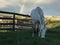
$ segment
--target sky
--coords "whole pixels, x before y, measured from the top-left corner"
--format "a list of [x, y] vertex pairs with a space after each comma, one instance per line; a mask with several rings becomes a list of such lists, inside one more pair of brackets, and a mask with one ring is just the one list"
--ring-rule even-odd
[[0, 0], [0, 11], [5, 11], [18, 13], [22, 14], [26, 14], [30, 15], [32, 9], [36, 8], [38, 5], [43, 11], [45, 16], [60, 16], [60, 0]]

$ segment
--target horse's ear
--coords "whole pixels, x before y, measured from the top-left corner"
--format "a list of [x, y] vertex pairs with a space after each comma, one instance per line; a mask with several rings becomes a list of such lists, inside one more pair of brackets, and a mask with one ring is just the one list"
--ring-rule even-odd
[[39, 8], [41, 7], [36, 7]]

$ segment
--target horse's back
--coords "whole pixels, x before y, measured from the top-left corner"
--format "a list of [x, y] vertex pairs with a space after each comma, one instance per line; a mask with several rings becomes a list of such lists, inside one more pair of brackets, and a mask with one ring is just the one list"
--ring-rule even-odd
[[36, 10], [32, 10], [31, 15], [32, 20], [37, 20], [41, 17], [37, 14], [37, 11]]
[[43, 12], [42, 12], [41, 8], [35, 8], [37, 9], [33, 9], [31, 12], [31, 16], [32, 20], [40, 20], [41, 16], [43, 16]]

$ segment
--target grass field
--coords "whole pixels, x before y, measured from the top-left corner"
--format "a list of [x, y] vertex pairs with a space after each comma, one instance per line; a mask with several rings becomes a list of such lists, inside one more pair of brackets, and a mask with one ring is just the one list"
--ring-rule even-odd
[[54, 23], [56, 24], [50, 24], [46, 27], [49, 27], [46, 34], [46, 38], [44, 39], [40, 39], [42, 38], [37, 37], [37, 35], [34, 37], [31, 36], [32, 34], [30, 30], [29, 31], [23, 30], [25, 31], [7, 31], [9, 32], [5, 31], [0, 31], [0, 45], [60, 45], [60, 24]]

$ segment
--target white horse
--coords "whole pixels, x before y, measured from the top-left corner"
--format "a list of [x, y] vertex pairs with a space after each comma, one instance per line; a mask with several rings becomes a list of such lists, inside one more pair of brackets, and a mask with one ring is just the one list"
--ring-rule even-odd
[[32, 36], [34, 36], [34, 33], [37, 32], [39, 37], [41, 36], [41, 38], [45, 38], [45, 34], [47, 29], [46, 28], [46, 24], [45, 24], [43, 12], [41, 8], [39, 7], [36, 8], [31, 11], [31, 15], [33, 26], [34, 32], [33, 30]]

